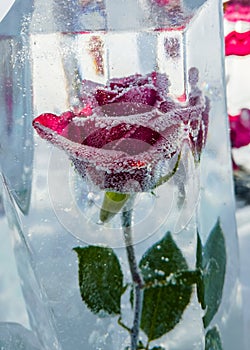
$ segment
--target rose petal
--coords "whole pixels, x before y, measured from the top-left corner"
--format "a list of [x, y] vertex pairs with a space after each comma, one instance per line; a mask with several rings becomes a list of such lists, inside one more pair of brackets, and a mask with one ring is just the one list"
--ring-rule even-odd
[[100, 107], [101, 106], [111, 103], [125, 102], [129, 102], [133, 103], [135, 102], [152, 106], [154, 106], [155, 103], [157, 98], [157, 93], [155, 89], [153, 88], [143, 86], [139, 89], [138, 87], [134, 87], [129, 89], [126, 91], [122, 90], [122, 91], [117, 90], [117, 92], [112, 91], [108, 90], [102, 90], [98, 89], [95, 94], [95, 97]]
[[111, 103], [124, 102], [136, 102], [149, 105], [154, 106], [157, 100], [163, 100], [167, 96], [169, 84], [169, 80], [165, 74], [157, 73], [158, 72], [153, 72], [143, 77], [139, 74], [120, 79], [111, 79], [108, 86], [103, 87], [96, 90], [95, 97], [97, 101], [100, 106]]
[[240, 114], [239, 115], [231, 116], [229, 115], [230, 126], [231, 132], [230, 130], [230, 135], [232, 146], [232, 147], [237, 148], [239, 148], [247, 145], [250, 144], [250, 110], [246, 109], [242, 109]]
[[108, 190], [122, 193], [126, 193], [146, 191], [150, 190], [154, 185], [158, 179], [154, 171], [154, 167], [146, 167], [136, 168], [132, 171], [124, 171], [124, 169], [120, 171], [114, 171], [112, 170], [108, 172], [104, 170], [100, 169], [99, 171], [96, 171], [96, 167], [78, 159], [73, 159], [73, 162], [76, 169], [82, 176], [85, 173], [88, 178], [93, 184], [97, 186], [101, 189], [106, 191]]
[[130, 87], [134, 85], [134, 86], [138, 86], [145, 85], [147, 82], [147, 78], [143, 77], [139, 74], [135, 74], [124, 78], [114, 78], [109, 81], [109, 86], [111, 90], [117, 90], [117, 88], [121, 88], [122, 89]]
[[227, 20], [232, 22], [243, 21], [250, 22], [250, 5], [248, 0], [232, 0], [227, 2], [224, 6], [225, 10], [224, 12], [224, 16]]
[[45, 113], [34, 119], [33, 124], [34, 126], [38, 123], [50, 129], [55, 131], [60, 134], [70, 122], [73, 119], [74, 115], [72, 112], [69, 111], [64, 113], [60, 116], [50, 113]]
[[249, 54], [250, 54], [250, 31], [245, 32], [241, 33], [234, 31], [233, 31], [226, 36], [225, 41], [225, 50], [226, 56], [232, 55], [245, 56]]
[[170, 0], [152, 0], [160, 6], [164, 6], [168, 4], [169, 4]]
[[135, 155], [146, 151], [149, 147], [154, 145], [162, 136], [157, 132], [147, 127], [135, 125], [130, 125], [123, 123], [108, 130], [105, 128], [98, 129], [93, 133], [88, 136], [83, 142], [83, 144], [93, 147], [117, 150], [125, 152], [131, 155]]

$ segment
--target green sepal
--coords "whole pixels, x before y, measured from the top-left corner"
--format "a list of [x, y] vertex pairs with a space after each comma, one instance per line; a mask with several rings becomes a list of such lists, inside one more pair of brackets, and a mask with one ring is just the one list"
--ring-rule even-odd
[[109, 221], [120, 211], [127, 201], [129, 199], [130, 195], [128, 194], [112, 192], [106, 192], [104, 195], [104, 200], [103, 198], [102, 206], [100, 212], [100, 221], [104, 223]]

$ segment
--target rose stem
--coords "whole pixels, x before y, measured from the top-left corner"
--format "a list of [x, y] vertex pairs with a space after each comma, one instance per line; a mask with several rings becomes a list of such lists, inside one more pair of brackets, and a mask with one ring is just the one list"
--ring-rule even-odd
[[135, 296], [134, 313], [134, 317], [133, 326], [131, 329], [131, 350], [136, 350], [137, 348], [139, 334], [140, 320], [141, 320], [142, 304], [143, 292], [142, 294], [143, 284], [143, 280], [141, 276], [138, 268], [133, 244], [132, 235], [132, 209], [125, 205], [121, 215], [122, 225], [127, 255], [131, 274], [133, 282], [135, 286]]

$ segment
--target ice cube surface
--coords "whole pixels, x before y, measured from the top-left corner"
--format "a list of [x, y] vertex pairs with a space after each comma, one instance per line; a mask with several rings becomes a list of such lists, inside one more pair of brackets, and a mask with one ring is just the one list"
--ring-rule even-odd
[[32, 332], [21, 325], [16, 323], [2, 322], [0, 325], [0, 349], [3, 350], [43, 350], [39, 343], [36, 337]]

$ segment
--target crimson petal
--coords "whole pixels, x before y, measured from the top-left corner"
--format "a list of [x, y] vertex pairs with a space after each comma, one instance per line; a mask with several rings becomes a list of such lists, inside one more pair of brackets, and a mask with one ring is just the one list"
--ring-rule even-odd
[[225, 41], [225, 50], [226, 56], [232, 55], [245, 56], [249, 54], [250, 54], [250, 31], [245, 32], [241, 33], [234, 31], [233, 31], [226, 36]]
[[116, 92], [108, 90], [104, 90], [98, 89], [95, 94], [95, 97], [100, 107], [101, 106], [111, 103], [126, 102], [131, 102], [131, 103], [135, 102], [152, 106], [154, 106], [155, 103], [157, 99], [157, 93], [155, 89], [153, 88], [143, 86], [139, 90], [138, 87], [134, 87], [130, 88], [127, 92], [117, 90]]
[[146, 151], [149, 147], [154, 145], [154, 144], [163, 137], [157, 132], [147, 127], [122, 123], [110, 129], [104, 128], [98, 129], [93, 133], [90, 134], [83, 142], [84, 145], [87, 145], [92, 147], [117, 150], [125, 152], [131, 155], [135, 155]]
[[243, 109], [239, 115], [237, 115], [233, 116], [229, 115], [230, 127], [231, 131], [230, 132], [231, 141], [233, 149], [234, 148], [238, 148], [249, 145], [250, 143], [250, 110], [246, 109]]
[[34, 125], [37, 123], [41, 124], [46, 127], [50, 129], [55, 131], [60, 134], [63, 130], [70, 122], [74, 116], [73, 112], [68, 111], [64, 113], [60, 116], [50, 113], [45, 113], [34, 119], [33, 124]]

